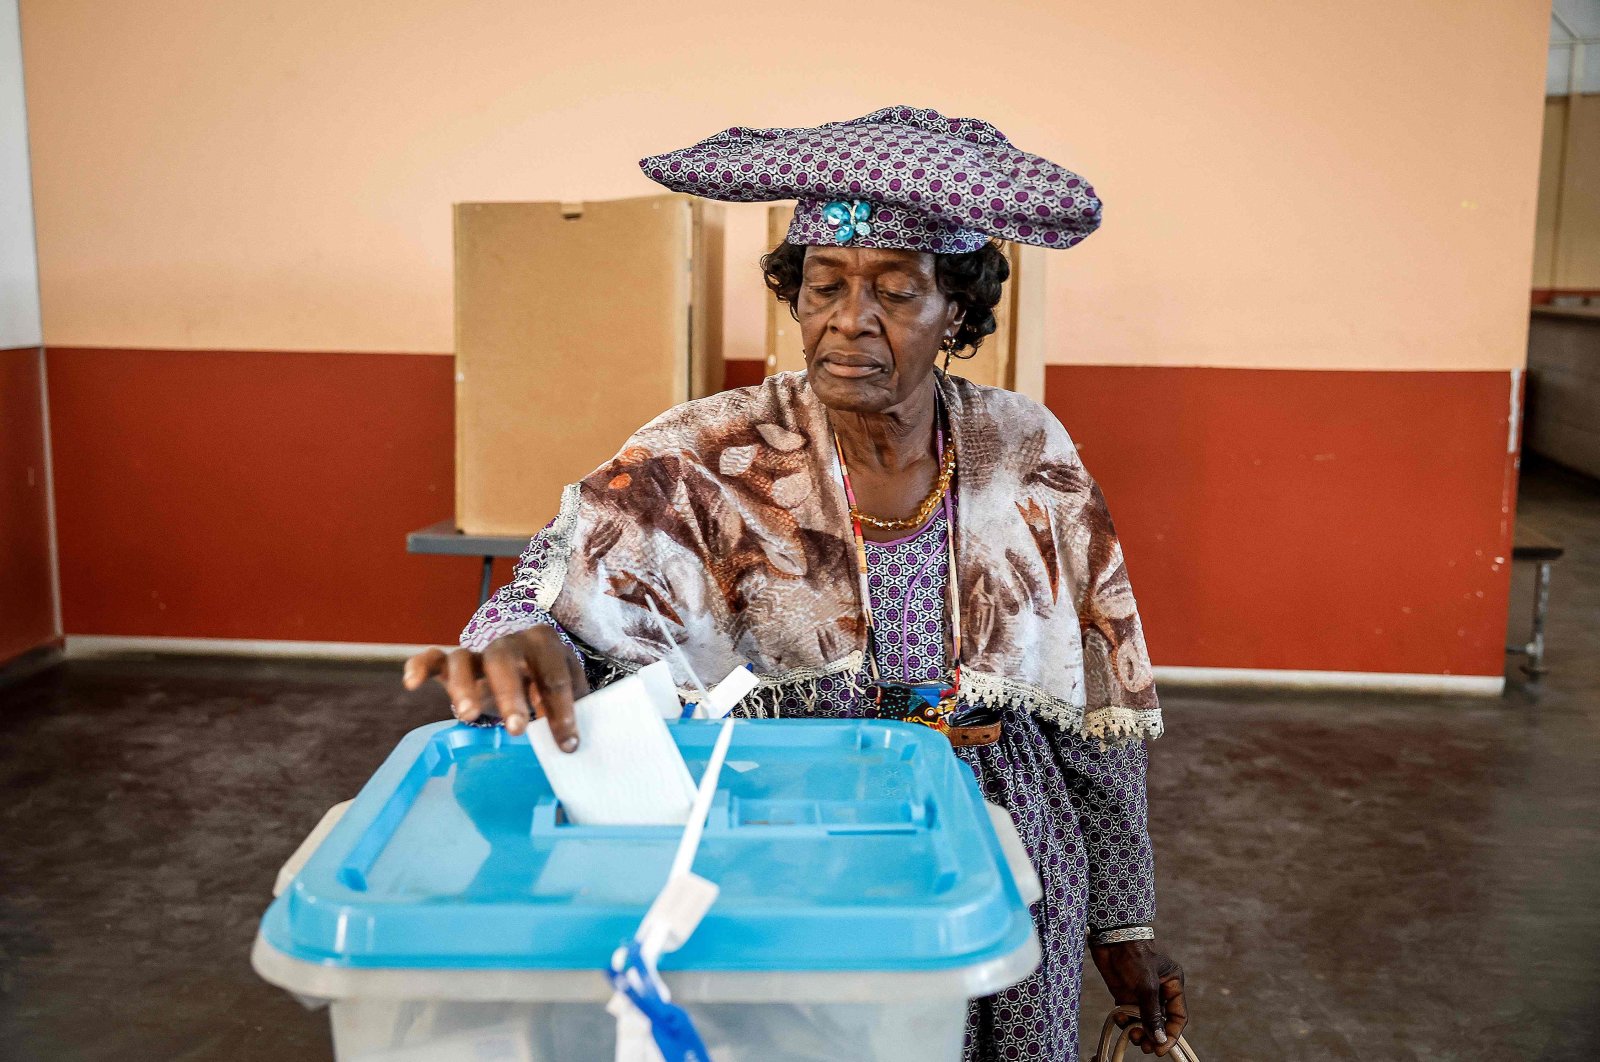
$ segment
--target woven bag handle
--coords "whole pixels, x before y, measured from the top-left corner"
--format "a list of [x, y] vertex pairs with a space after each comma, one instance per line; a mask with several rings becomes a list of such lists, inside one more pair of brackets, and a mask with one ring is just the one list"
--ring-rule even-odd
[[[1138, 1008], [1130, 1006], [1118, 1006], [1109, 1013], [1104, 1024], [1096, 1052], [1091, 1062], [1123, 1062], [1133, 1029], [1140, 1027]], [[1197, 1054], [1181, 1034], [1166, 1058], [1178, 1062], [1200, 1062]], [[1120, 1028], [1115, 1021], [1120, 1015], [1136, 1019], [1126, 1028]]]

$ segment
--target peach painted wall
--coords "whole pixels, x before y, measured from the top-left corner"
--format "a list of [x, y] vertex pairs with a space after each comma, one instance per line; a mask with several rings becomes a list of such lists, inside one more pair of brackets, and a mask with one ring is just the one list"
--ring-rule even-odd
[[[905, 101], [993, 120], [1018, 143], [1082, 170], [1107, 200], [1105, 230], [1050, 266], [1048, 324], [1055, 363], [1405, 369], [1513, 369], [1524, 361], [1549, 7], [1547, 0], [1277, 3], [1260, 0], [1176, 0], [1144, 6], [929, 0], [910, 18], [876, 20], [857, 4], [645, 3], [399, 0], [380, 5], [284, 0], [270, 4], [177, 0], [156, 4], [22, 0], [45, 334], [48, 346], [448, 352], [451, 348], [450, 202], [464, 200], [619, 197], [651, 191], [634, 160], [735, 124], [811, 124]], [[759, 353], [764, 294], [752, 263], [761, 246], [759, 207], [731, 216], [729, 354]]]

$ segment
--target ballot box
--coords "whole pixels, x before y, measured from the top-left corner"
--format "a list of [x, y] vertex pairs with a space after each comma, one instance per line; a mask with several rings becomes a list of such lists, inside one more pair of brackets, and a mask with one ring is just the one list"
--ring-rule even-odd
[[[982, 799], [975, 778], [941, 734], [913, 724], [876, 721], [760, 720], [737, 722], [693, 870], [721, 887], [717, 899], [686, 944], [660, 961], [673, 1001], [686, 1007], [715, 1062], [852, 1059], [856, 1062], [937, 1062], [960, 1059], [967, 999], [1000, 991], [1033, 971], [1040, 955], [1028, 905], [1039, 897], [1038, 881], [1007, 814]], [[678, 827], [583, 826], [568, 822], [528, 743], [501, 730], [441, 722], [408, 734], [341, 816], [335, 810], [286, 867], [253, 947], [252, 962], [260, 975], [312, 1006], [328, 1005], [337, 1059], [373, 1062], [578, 1062], [613, 1058], [616, 1020], [606, 1010], [610, 956], [634, 931], [665, 882], [680, 832]], [[670, 729], [696, 779], [709, 758], [719, 724], [685, 720]]]

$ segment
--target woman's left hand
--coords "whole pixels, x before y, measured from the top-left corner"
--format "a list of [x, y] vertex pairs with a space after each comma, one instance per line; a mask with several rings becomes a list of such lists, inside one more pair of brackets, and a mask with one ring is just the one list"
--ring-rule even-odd
[[[1136, 1006], [1140, 1012], [1140, 1026], [1129, 1033], [1129, 1039], [1147, 1054], [1167, 1055], [1187, 1023], [1183, 971], [1177, 962], [1155, 948], [1152, 941], [1131, 941], [1090, 947], [1093, 960], [1117, 1004]], [[1125, 1028], [1132, 1018], [1118, 1023]]]

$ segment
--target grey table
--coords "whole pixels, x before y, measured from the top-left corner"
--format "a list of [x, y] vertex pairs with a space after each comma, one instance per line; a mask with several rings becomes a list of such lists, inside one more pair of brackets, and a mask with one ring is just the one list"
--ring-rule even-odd
[[480, 605], [488, 599], [491, 593], [493, 560], [497, 557], [518, 557], [527, 547], [533, 535], [498, 535], [468, 534], [458, 531], [451, 520], [447, 519], [407, 534], [406, 539], [407, 552], [415, 554], [482, 556], [482, 570], [479, 599]]

